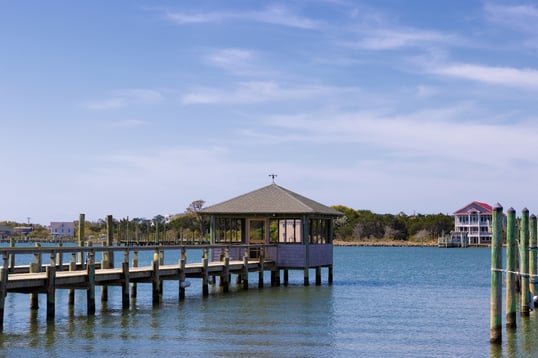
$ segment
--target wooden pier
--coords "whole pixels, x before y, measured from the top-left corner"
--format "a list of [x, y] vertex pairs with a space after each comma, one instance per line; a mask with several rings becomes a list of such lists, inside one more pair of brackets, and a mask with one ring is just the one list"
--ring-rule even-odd
[[[88, 315], [95, 315], [95, 286], [101, 286], [101, 301], [108, 300], [108, 286], [120, 286], [122, 294], [122, 309], [130, 309], [130, 297], [136, 297], [137, 284], [143, 283], [151, 284], [153, 305], [157, 305], [161, 302], [163, 290], [163, 280], [174, 280], [179, 282], [178, 299], [182, 301], [185, 297], [185, 289], [189, 284], [187, 278], [202, 279], [202, 296], [209, 296], [208, 284], [215, 283], [218, 276], [222, 292], [228, 292], [231, 281], [231, 275], [237, 275], [236, 283], [246, 290], [249, 286], [248, 272], [258, 272], [258, 287], [264, 287], [264, 271], [271, 271], [271, 286], [280, 286], [280, 270], [270, 258], [275, 251], [274, 245], [233, 245], [233, 247], [222, 245], [160, 246], [44, 247], [4, 248], [0, 249], [3, 261], [0, 271], [0, 329], [3, 329], [5, 302], [5, 298], [8, 293], [24, 293], [30, 295], [30, 309], [38, 309], [38, 294], [45, 294], [47, 298], [47, 320], [54, 321], [56, 305], [56, 290], [61, 289], [68, 289], [68, 305], [74, 305], [75, 297], [74, 290], [85, 290], [87, 294], [86, 302]], [[153, 251], [153, 257], [149, 266], [139, 266], [139, 255], [140, 251]], [[187, 263], [187, 250], [196, 250], [202, 253], [201, 262]], [[16, 255], [26, 255], [35, 259], [29, 265], [19, 266], [14, 265]], [[174, 264], [164, 264], [164, 253], [179, 255], [178, 263]], [[230, 250], [241, 250], [242, 259], [230, 260]], [[217, 261], [209, 259], [211, 250], [217, 250], [222, 253]], [[255, 248], [260, 254], [256, 259], [249, 258], [248, 253]], [[321, 284], [321, 267], [316, 269], [316, 285]], [[121, 264], [114, 266], [114, 260], [122, 256]], [[329, 282], [332, 281], [332, 266], [329, 270]], [[285, 285], [287, 280], [288, 269], [284, 269]], [[48, 264], [41, 264], [44, 258], [48, 257]], [[95, 261], [98, 254], [102, 258], [100, 263]]]

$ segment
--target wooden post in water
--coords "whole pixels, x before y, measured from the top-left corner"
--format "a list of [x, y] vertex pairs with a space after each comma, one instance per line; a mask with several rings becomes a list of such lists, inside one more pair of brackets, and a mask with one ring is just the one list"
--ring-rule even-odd
[[333, 265], [329, 265], [328, 268], [328, 283], [330, 286], [333, 282]]
[[221, 276], [223, 292], [228, 292], [229, 290], [229, 283], [230, 279], [229, 268], [230, 255], [230, 251], [229, 247], [225, 247], [224, 264], [224, 269], [222, 277]]
[[522, 215], [520, 225], [520, 262], [521, 284], [521, 316], [529, 316], [530, 312], [529, 299], [529, 279], [528, 275], [529, 271], [529, 249], [528, 251], [529, 243], [529, 211], [526, 207], [522, 211]]
[[248, 269], [249, 249], [247, 249], [244, 254], [243, 261], [243, 280], [242, 278], [243, 285], [242, 285], [244, 290], [248, 290], [249, 281], [248, 274]]
[[319, 266], [317, 266], [315, 270], [316, 274], [316, 276], [315, 281], [317, 286], [321, 285], [321, 267]]
[[130, 305], [129, 294], [129, 253], [128, 249], [124, 249], [124, 259], [122, 263], [122, 274], [123, 278], [122, 287], [122, 308], [125, 309], [129, 309]]
[[[136, 298], [137, 296], [137, 283], [135, 282], [133, 282], [131, 286], [131, 298]], [[133, 256], [132, 267], [138, 267], [138, 251], [134, 251]]]
[[88, 279], [87, 296], [87, 315], [95, 315], [95, 259], [94, 252], [90, 251], [88, 254], [88, 261], [86, 267]]
[[493, 209], [492, 224], [491, 260], [490, 313], [490, 343], [499, 344], [502, 342], [502, 272], [500, 271], [502, 268], [502, 232], [503, 208], [498, 202]]
[[284, 286], [288, 286], [289, 280], [289, 271], [288, 269], [284, 269], [283, 272], [283, 282]]
[[265, 257], [264, 251], [264, 247], [261, 247], [260, 250], [260, 256], [259, 261], [260, 259], [260, 265], [259, 269], [260, 269], [258, 277], [258, 288], [263, 288], [264, 284], [264, 255]]
[[159, 267], [159, 251], [160, 250], [156, 249], [154, 254], [153, 263], [152, 289], [152, 298], [153, 305], [158, 305], [161, 301], [161, 296], [160, 298], [161, 292], [160, 286]]
[[537, 253], [536, 248], [538, 244], [538, 226], [537, 219], [536, 215], [532, 214], [530, 218], [530, 240], [529, 244], [530, 248], [529, 255], [529, 265], [530, 283], [530, 287], [532, 299], [537, 293], [537, 288], [535, 283], [537, 278], [536, 276], [537, 272]]
[[5, 298], [7, 294], [8, 270], [9, 272], [9, 256], [5, 251], [2, 255], [3, 263], [2, 267], [0, 270], [0, 331], [3, 331], [4, 314], [5, 302]]
[[506, 260], [507, 264], [506, 283], [506, 325], [507, 329], [515, 329], [517, 326], [516, 310], [517, 312], [516, 295], [516, 284], [517, 276], [514, 272], [516, 271], [517, 237], [516, 220], [516, 212], [512, 207], [507, 210], [507, 243]]
[[[42, 253], [35, 253], [34, 256], [34, 260], [30, 265], [30, 273], [36, 273], [41, 272], [42, 265], [41, 254]], [[39, 300], [38, 293], [31, 293], [30, 296], [30, 309], [38, 309], [39, 307]], [[35, 247], [37, 248], [41, 247], [41, 243], [35, 243]]]
[[47, 268], [46, 273], [47, 271], [47, 310], [46, 317], [47, 321], [53, 321], [55, 317], [55, 282], [56, 274], [55, 255], [54, 251], [51, 251], [50, 256], [50, 264]]
[[[68, 304], [69, 306], [73, 306], [75, 302], [75, 290], [74, 288], [70, 288], [69, 290], [68, 288]], [[69, 267], [69, 271], [75, 271], [76, 269], [76, 255], [73, 251]]]
[[205, 246], [203, 250], [202, 263], [203, 268], [202, 273], [202, 293], [203, 297], [207, 297], [209, 294], [209, 290], [208, 286], [209, 282], [208, 271], [208, 250]]
[[304, 269], [304, 286], [309, 286], [309, 269], [310, 268], [306, 267]]
[[184, 301], [185, 297], [186, 274], [185, 272], [187, 256], [186, 255], [186, 248], [182, 246], [181, 251], [181, 256], [179, 261], [180, 271], [179, 293], [179, 299]]

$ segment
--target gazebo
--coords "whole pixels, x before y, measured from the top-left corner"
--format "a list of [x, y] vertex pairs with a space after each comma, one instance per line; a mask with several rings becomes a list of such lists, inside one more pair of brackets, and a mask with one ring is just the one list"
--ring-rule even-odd
[[[283, 268], [287, 282], [287, 269], [303, 269], [305, 273], [305, 283], [308, 284], [308, 268], [316, 268], [316, 282], [322, 266], [329, 268], [329, 281], [332, 281], [333, 249], [333, 233], [334, 219], [344, 214], [336, 210], [273, 183], [269, 185], [226, 201], [202, 209], [201, 214], [210, 218], [210, 238], [212, 244], [222, 244], [230, 248], [230, 259], [239, 259], [246, 254], [251, 258], [258, 258], [264, 247], [264, 259], [273, 261], [277, 272]], [[223, 256], [222, 249], [214, 248], [212, 252], [213, 260]]]

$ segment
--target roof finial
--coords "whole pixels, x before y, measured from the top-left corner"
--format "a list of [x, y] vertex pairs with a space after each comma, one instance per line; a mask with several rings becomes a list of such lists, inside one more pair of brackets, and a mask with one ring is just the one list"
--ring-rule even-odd
[[269, 174], [268, 176], [272, 178], [273, 185], [275, 182], [275, 178], [279, 175], [272, 173], [274, 174]]

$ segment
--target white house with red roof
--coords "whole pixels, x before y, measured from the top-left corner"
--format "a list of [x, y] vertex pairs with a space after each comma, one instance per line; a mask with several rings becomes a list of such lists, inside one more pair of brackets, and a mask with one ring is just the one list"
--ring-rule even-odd
[[474, 201], [453, 213], [455, 221], [455, 228], [454, 233], [464, 233], [467, 237], [468, 241], [467, 244], [491, 244], [491, 238], [492, 208], [489, 204], [482, 202]]

